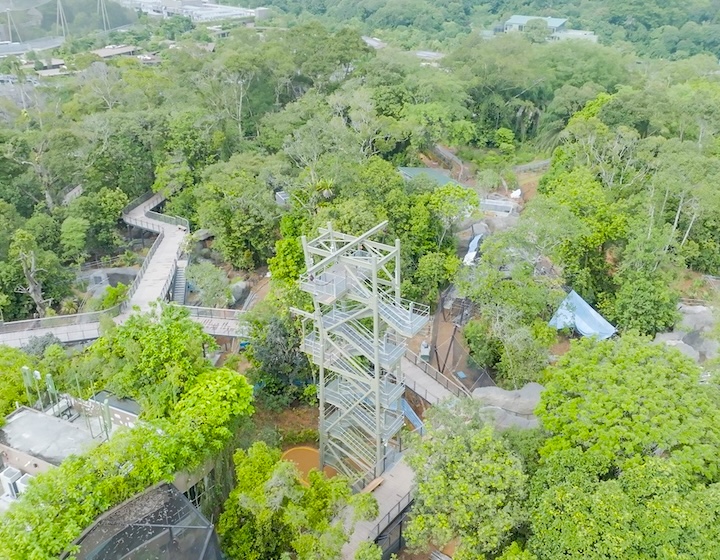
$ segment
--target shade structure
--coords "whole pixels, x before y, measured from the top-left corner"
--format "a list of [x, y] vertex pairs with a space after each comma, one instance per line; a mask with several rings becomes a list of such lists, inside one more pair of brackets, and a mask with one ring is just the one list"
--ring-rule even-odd
[[595, 336], [601, 340], [611, 337], [616, 331], [615, 327], [610, 323], [581, 297], [573, 290], [567, 296], [560, 305], [548, 324], [558, 329], [567, 328], [572, 328], [579, 332], [582, 336]]

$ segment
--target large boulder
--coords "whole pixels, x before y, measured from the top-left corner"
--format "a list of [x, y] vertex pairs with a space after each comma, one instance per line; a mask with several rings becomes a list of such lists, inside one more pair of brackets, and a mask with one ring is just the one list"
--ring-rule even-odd
[[250, 284], [245, 281], [238, 281], [230, 286], [231, 295], [232, 293], [233, 304], [244, 301], [246, 298], [250, 290]]
[[528, 419], [533, 416], [534, 411], [540, 400], [541, 392], [545, 389], [542, 385], [533, 382], [527, 384], [520, 389], [511, 391], [496, 387], [484, 387], [478, 388], [473, 391], [473, 397], [482, 401], [491, 407], [495, 407], [516, 415], [524, 417]]

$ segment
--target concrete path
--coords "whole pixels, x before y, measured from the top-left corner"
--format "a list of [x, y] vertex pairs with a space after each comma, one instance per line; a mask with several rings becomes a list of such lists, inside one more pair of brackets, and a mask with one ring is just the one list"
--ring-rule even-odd
[[401, 364], [401, 369], [404, 374], [405, 378], [406, 387], [413, 391], [430, 404], [436, 404], [440, 401], [454, 396], [452, 392], [444, 387], [427, 374], [419, 367], [403, 356]]
[[379, 511], [377, 518], [367, 522], [359, 522], [356, 526], [350, 540], [342, 549], [342, 559], [352, 560], [358, 547], [361, 542], [375, 539], [398, 515], [411, 502], [414, 479], [414, 472], [402, 459], [382, 474], [383, 483], [376, 489], [372, 493], [378, 501]]

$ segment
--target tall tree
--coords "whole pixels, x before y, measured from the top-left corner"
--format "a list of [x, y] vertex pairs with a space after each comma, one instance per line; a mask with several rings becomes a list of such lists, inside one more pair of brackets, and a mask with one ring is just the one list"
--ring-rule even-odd
[[482, 412], [482, 402], [471, 399], [462, 399], [450, 405], [435, 407], [429, 411], [426, 425], [427, 435], [410, 449], [407, 461], [415, 472], [417, 491], [412, 513], [406, 531], [407, 542], [412, 547], [426, 549], [431, 545], [442, 547], [458, 537], [457, 558], [476, 558], [500, 552], [526, 520], [524, 503], [527, 493], [527, 480], [520, 459], [511, 452], [504, 440], [495, 433], [491, 418]]

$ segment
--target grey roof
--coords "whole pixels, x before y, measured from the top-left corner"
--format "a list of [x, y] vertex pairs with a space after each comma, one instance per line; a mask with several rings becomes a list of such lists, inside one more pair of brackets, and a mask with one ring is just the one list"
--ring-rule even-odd
[[450, 183], [457, 183], [448, 174], [448, 172], [444, 170], [434, 168], [422, 167], [398, 167], [398, 171], [406, 180], [410, 180], [421, 175], [425, 175], [434, 180], [440, 186]]
[[0, 443], [56, 466], [69, 456], [82, 454], [99, 443], [91, 437], [90, 433], [78, 425], [35, 410], [23, 407], [14, 412], [6, 418], [6, 423], [0, 430]]
[[101, 404], [107, 399], [110, 407], [132, 414], [139, 416], [141, 412], [141, 407], [135, 400], [128, 398], [119, 398], [107, 391], [104, 390], [89, 398]]
[[505, 22], [505, 25], [526, 25], [530, 21], [534, 19], [542, 19], [546, 21], [549, 28], [556, 28], [561, 26], [567, 22], [566, 18], [545, 17], [535, 16], [513, 15]]
[[[167, 483], [161, 483], [133, 497], [102, 515], [76, 541], [79, 550], [72, 555], [79, 560], [117, 559], [134, 560], [221, 560], [219, 542], [212, 525], [177, 488]], [[61, 558], [68, 558], [70, 553], [65, 553]]]

